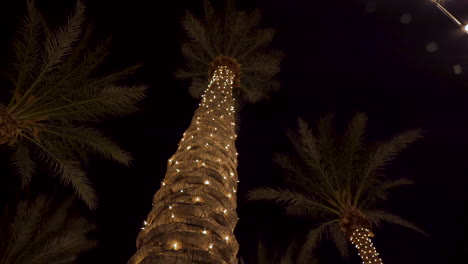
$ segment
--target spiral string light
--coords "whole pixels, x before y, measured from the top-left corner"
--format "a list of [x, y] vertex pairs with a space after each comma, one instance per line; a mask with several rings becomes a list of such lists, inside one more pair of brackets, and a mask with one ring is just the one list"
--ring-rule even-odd
[[359, 256], [360, 256], [364, 264], [383, 264], [382, 260], [380, 259], [379, 255], [370, 238], [371, 234], [370, 230], [365, 228], [359, 228], [354, 230], [353, 230], [351, 235], [349, 239], [352, 244], [357, 248]]
[[221, 65], [216, 68], [189, 127], [183, 135], [176, 152], [168, 161], [167, 170], [165, 177], [153, 199], [153, 207], [145, 221], [137, 240], [137, 251], [128, 264], [145, 263], [150, 260], [154, 263], [172, 263], [189, 264], [204, 259], [208, 256], [212, 259], [212, 263], [237, 263], [237, 257], [238, 245], [233, 232], [238, 220], [236, 210], [237, 170], [237, 153], [235, 147], [235, 116], [234, 99], [232, 91], [235, 74], [228, 66]]

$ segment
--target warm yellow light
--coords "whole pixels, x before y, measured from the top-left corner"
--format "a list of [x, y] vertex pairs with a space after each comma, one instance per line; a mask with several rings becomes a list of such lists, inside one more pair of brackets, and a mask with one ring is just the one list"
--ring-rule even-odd
[[467, 32], [468, 32], [468, 24], [464, 26], [464, 30]]
[[210, 183], [209, 180], [207, 180], [203, 183], [206, 185], [208, 185]]
[[229, 236], [227, 236], [226, 235], [225, 240], [229, 240]]
[[177, 250], [178, 248], [178, 243], [174, 243], [173, 246], [174, 250]]

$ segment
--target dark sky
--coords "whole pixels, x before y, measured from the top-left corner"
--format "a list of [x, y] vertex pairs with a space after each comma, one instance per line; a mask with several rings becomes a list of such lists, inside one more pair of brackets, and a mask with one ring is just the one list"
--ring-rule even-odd
[[[273, 94], [270, 101], [243, 107], [237, 147], [239, 154], [239, 222], [236, 232], [241, 248], [241, 254], [249, 254], [254, 251], [259, 236], [266, 238], [272, 246], [285, 247], [287, 239], [303, 235], [307, 223], [293, 219], [286, 219], [277, 207], [245, 202], [244, 194], [253, 187], [274, 185], [281, 173], [271, 160], [272, 154], [290, 149], [283, 131], [296, 125], [297, 116], [301, 116], [313, 123], [322, 115], [330, 111], [336, 112], [338, 121], [345, 122], [358, 110], [369, 114], [368, 139], [386, 138], [406, 128], [422, 127], [427, 131], [424, 138], [405, 151], [388, 170], [390, 177], [406, 177], [415, 181], [416, 185], [394, 192], [393, 200], [382, 205], [418, 224], [431, 235], [427, 238], [402, 228], [386, 226], [376, 232], [375, 242], [386, 264], [441, 263], [457, 263], [466, 258], [468, 229], [466, 223], [468, 196], [468, 86], [468, 35], [462, 32], [428, 0], [244, 0], [237, 3], [244, 9], [259, 8], [264, 11], [265, 25], [276, 27], [278, 34], [272, 46], [282, 49], [286, 55], [279, 78], [283, 89]], [[137, 62], [144, 62], [143, 69], [130, 81], [148, 84], [148, 97], [141, 105], [143, 112], [109, 122], [101, 127], [135, 157], [135, 163], [128, 169], [110, 162], [96, 161], [89, 170], [100, 200], [100, 208], [89, 216], [99, 225], [95, 234], [100, 246], [81, 257], [78, 263], [126, 263], [135, 250], [135, 238], [151, 206], [152, 196], [159, 187], [165, 172], [166, 160], [175, 152], [178, 141], [186, 128], [198, 103], [187, 91], [188, 84], [175, 79], [172, 73], [183, 62], [179, 51], [184, 35], [179, 22], [186, 9], [199, 10], [202, 1], [187, 0], [159, 1], [135, 0], [129, 1], [87, 0], [88, 14], [96, 28], [96, 38], [113, 35], [113, 50], [106, 68], [116, 70]], [[0, 9], [0, 57], [5, 53], [19, 17], [24, 13], [24, 6], [21, 0], [3, 0]], [[52, 23], [65, 18], [72, 6], [73, 0], [43, 0], [38, 2]], [[460, 19], [468, 21], [468, 1], [447, 0], [444, 5]], [[350, 263], [339, 259], [326, 242], [322, 247], [323, 263]], [[455, 75], [453, 66], [459, 64], [463, 72]], [[351, 263], [360, 263], [355, 257]]]

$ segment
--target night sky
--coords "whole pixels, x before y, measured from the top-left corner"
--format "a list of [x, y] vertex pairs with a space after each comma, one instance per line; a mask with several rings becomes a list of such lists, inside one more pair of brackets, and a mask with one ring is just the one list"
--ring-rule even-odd
[[[287, 219], [279, 207], [261, 203], [246, 202], [245, 193], [256, 186], [276, 186], [281, 175], [280, 170], [272, 161], [273, 153], [291, 151], [284, 132], [287, 128], [295, 128], [299, 115], [314, 124], [320, 116], [330, 111], [335, 112], [338, 124], [342, 124], [358, 111], [366, 112], [369, 117], [367, 136], [368, 140], [385, 139], [404, 129], [422, 127], [426, 136], [403, 152], [387, 171], [391, 177], [405, 177], [415, 181], [415, 185], [401, 188], [393, 193], [393, 199], [381, 206], [416, 223], [431, 235], [426, 237], [412, 231], [389, 225], [375, 231], [375, 243], [385, 264], [442, 263], [466, 262], [468, 228], [466, 224], [468, 194], [468, 36], [459, 29], [428, 0], [242, 0], [237, 3], [241, 9], [259, 8], [264, 11], [264, 25], [276, 28], [278, 33], [272, 45], [287, 54], [278, 77], [282, 84], [282, 89], [274, 93], [269, 101], [245, 106], [242, 111], [237, 146], [239, 154], [239, 221], [236, 232], [243, 256], [255, 253], [258, 239], [262, 237], [272, 247], [285, 248], [288, 240], [303, 236], [309, 223], [296, 219]], [[128, 169], [110, 161], [95, 160], [88, 171], [99, 196], [99, 209], [87, 215], [98, 224], [93, 236], [100, 242], [98, 247], [82, 255], [77, 263], [125, 263], [135, 251], [135, 240], [144, 219], [151, 208], [152, 197], [164, 176], [167, 159], [172, 155], [198, 104], [188, 93], [188, 83], [176, 79], [173, 73], [183, 62], [179, 47], [185, 36], [179, 22], [187, 9], [200, 13], [201, 0], [154, 1], [140, 0], [125, 1], [87, 0], [87, 16], [94, 22], [96, 40], [111, 35], [113, 39], [111, 54], [103, 69], [113, 71], [142, 61], [144, 67], [128, 82], [148, 84], [148, 97], [140, 105], [142, 112], [98, 125], [125, 149], [134, 154], [135, 162]], [[23, 0], [3, 0], [0, 6], [0, 60], [4, 59], [16, 25], [25, 10]], [[73, 6], [73, 0], [40, 0], [38, 4], [52, 24], [63, 21]], [[320, 246], [321, 263], [360, 263], [351, 250], [351, 260], [342, 260], [326, 241]], [[468, 1], [446, 0], [444, 6], [460, 19], [468, 21]]]

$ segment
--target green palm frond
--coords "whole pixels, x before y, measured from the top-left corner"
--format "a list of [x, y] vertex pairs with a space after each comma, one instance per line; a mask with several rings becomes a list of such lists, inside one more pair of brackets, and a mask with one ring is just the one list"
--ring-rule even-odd
[[349, 255], [348, 246], [348, 242], [345, 237], [344, 235], [339, 228], [339, 226], [336, 222], [335, 224], [329, 225], [327, 230], [329, 234], [329, 238], [330, 238], [340, 254], [343, 258], [347, 259]]
[[[79, 127], [73, 126], [68, 127], [64, 126], [61, 127], [52, 125], [45, 125], [43, 132], [55, 138], [56, 141], [62, 141], [60, 145], [66, 147], [61, 151], [66, 152], [68, 148], [71, 151], [81, 151], [83, 155], [94, 154], [102, 155], [101, 156], [106, 159], [111, 159], [128, 166], [132, 159], [129, 153], [125, 152], [117, 145], [99, 131], [88, 127], [82, 126]], [[86, 157], [82, 156], [80, 157], [84, 158]]]
[[206, 0], [204, 4], [204, 16], [202, 20], [189, 12], [183, 17], [182, 25], [188, 36], [188, 41], [182, 45], [182, 52], [188, 63], [180, 70], [176, 71], [176, 77], [192, 79], [190, 92], [193, 96], [198, 98], [207, 86], [207, 75], [211, 62], [220, 55], [235, 58], [241, 65], [242, 76], [239, 89], [234, 89], [234, 94], [245, 101], [253, 103], [267, 98], [267, 94], [279, 88], [279, 82], [270, 80], [279, 72], [279, 64], [283, 57], [282, 52], [268, 48], [274, 36], [274, 30], [261, 28], [262, 14], [257, 10], [250, 12], [237, 11], [232, 1], [228, 1], [224, 12], [216, 13], [210, 2]]
[[314, 251], [323, 237], [323, 236], [327, 231], [328, 226], [332, 225], [339, 221], [335, 220], [331, 220], [333, 221], [328, 221], [320, 224], [320, 225], [313, 229], [309, 230], [309, 231], [306, 237], [305, 241], [302, 246], [299, 255], [299, 262], [304, 263], [306, 259], [310, 258], [310, 256], [312, 256]]
[[415, 231], [420, 233], [426, 236], [428, 236], [428, 234], [423, 230], [414, 224], [407, 220], [397, 215], [381, 210], [370, 210], [365, 212], [371, 222], [376, 226], [381, 226], [382, 222], [399, 225]]
[[78, 197], [84, 201], [90, 209], [95, 209], [97, 205], [97, 198], [90, 182], [78, 161], [68, 156], [60, 150], [59, 146], [60, 145], [46, 137], [42, 137], [43, 141], [38, 141], [33, 138], [25, 137], [30, 141], [35, 144], [38, 154], [47, 165], [49, 170], [53, 173], [54, 176], [58, 176], [63, 184], [67, 186], [71, 185]]
[[71, 264], [79, 253], [83, 252], [95, 246], [97, 242], [87, 239], [87, 234], [96, 227], [81, 217], [69, 217], [68, 212], [72, 204], [72, 200], [68, 199], [58, 206], [54, 206], [53, 199], [48, 199], [44, 196], [40, 196], [32, 202], [22, 201], [17, 207], [17, 212], [15, 217], [11, 221], [10, 227], [2, 232], [5, 235], [1, 238], [9, 241], [8, 245], [0, 249], [0, 264], [37, 264], [62, 263]]
[[46, 103], [38, 105], [33, 111], [26, 111], [22, 114], [25, 118], [36, 119], [41, 119], [45, 117], [51, 120], [57, 119], [58, 120], [64, 119], [72, 121], [96, 121], [105, 117], [122, 116], [139, 110], [134, 104], [143, 98], [145, 93], [146, 87], [142, 86], [135, 86], [131, 88], [125, 86], [109, 85], [105, 87], [95, 86], [89, 86], [84, 89], [70, 93], [66, 96], [57, 97]]
[[402, 179], [391, 180], [379, 181], [372, 182], [372, 185], [366, 187], [367, 191], [365, 192], [361, 201], [361, 205], [360, 207], [364, 208], [368, 208], [375, 205], [378, 200], [386, 201], [389, 197], [389, 190], [401, 186], [414, 184], [412, 183], [414, 182], [407, 179], [402, 178]]
[[264, 187], [260, 187], [252, 190], [247, 193], [247, 198], [252, 201], [264, 200], [271, 201], [283, 205], [287, 207], [303, 207], [311, 209], [316, 208], [315, 210], [320, 211], [326, 211], [333, 214], [340, 215], [339, 211], [327, 205], [315, 200], [311, 197], [294, 191], [284, 189]]
[[369, 179], [377, 177], [382, 170], [387, 165], [396, 158], [398, 154], [412, 143], [418, 139], [422, 138], [422, 129], [411, 129], [398, 134], [388, 141], [380, 142], [374, 150], [369, 152], [368, 158], [366, 163], [357, 181], [358, 184], [356, 194], [354, 198], [354, 204], [357, 205], [361, 196], [364, 191]]
[[23, 21], [19, 26], [17, 32], [18, 32], [18, 36], [13, 44], [15, 54], [14, 56], [15, 60], [13, 64], [13, 75], [17, 77], [14, 79], [15, 87], [14, 100], [21, 94], [24, 93], [25, 87], [30, 80], [28, 76], [36, 74], [38, 66], [40, 62], [40, 53], [43, 35], [42, 36], [43, 28], [42, 17], [38, 11], [34, 6], [32, 0], [27, 0], [27, 15]]
[[28, 143], [20, 140], [16, 143], [16, 147], [12, 156], [12, 163], [15, 168], [18, 175], [22, 175], [21, 180], [23, 188], [27, 186], [31, 181], [32, 176], [35, 170], [36, 166], [35, 162], [31, 158], [30, 148], [28, 147]]
[[112, 159], [127, 166], [132, 159], [130, 155], [97, 130], [90, 128], [88, 124], [108, 118], [126, 115], [139, 110], [135, 105], [145, 96], [146, 87], [142, 85], [128, 86], [119, 83], [133, 73], [141, 66], [135, 65], [119, 71], [97, 75], [100, 66], [109, 53], [110, 38], [94, 45], [92, 39], [92, 26], [86, 22], [84, 11], [86, 7], [78, 0], [73, 13], [65, 24], [56, 30], [51, 30], [31, 0], [27, 2], [28, 12], [19, 29], [18, 37], [13, 46], [14, 54], [12, 71], [13, 75], [11, 86], [13, 91], [11, 98], [5, 98], [8, 102], [0, 102], [0, 122], [2, 126], [14, 128], [2, 133], [1, 145], [9, 145], [13, 150], [12, 164], [16, 167], [24, 188], [30, 181], [36, 165], [46, 164], [53, 175], [58, 175], [64, 184], [71, 184], [79, 196], [91, 207], [96, 207], [96, 197], [84, 173], [81, 165], [86, 164], [91, 154], [96, 154], [106, 159]]

